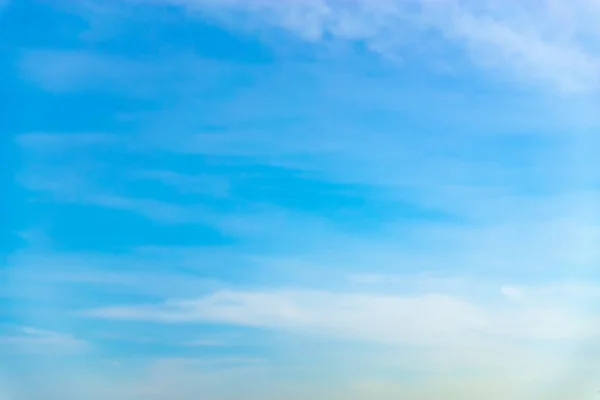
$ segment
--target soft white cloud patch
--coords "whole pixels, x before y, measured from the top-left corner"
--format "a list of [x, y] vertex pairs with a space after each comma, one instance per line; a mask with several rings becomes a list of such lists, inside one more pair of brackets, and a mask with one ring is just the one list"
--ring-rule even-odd
[[596, 90], [600, 82], [600, 53], [597, 49], [600, 42], [600, 29], [593, 22], [600, 14], [600, 6], [594, 0], [560, 0], [548, 1], [492, 0], [477, 2], [457, 0], [434, 1], [428, 0], [388, 0], [384, 1], [338, 0], [277, 1], [273, 0], [248, 1], [241, 0], [163, 0], [192, 10], [217, 16], [237, 28], [261, 28], [267, 26], [283, 29], [311, 42], [330, 39], [355, 40], [366, 43], [372, 50], [394, 59], [402, 59], [407, 52], [407, 43], [421, 43], [420, 48], [430, 45], [428, 37], [433, 31], [438, 39], [464, 49], [478, 65], [522, 81], [543, 84], [561, 92], [578, 93]]
[[516, 286], [503, 286], [501, 289], [501, 293], [509, 299], [513, 301], [518, 301], [522, 299], [523, 295], [522, 289]]
[[[541, 4], [536, 7], [521, 6], [516, 2], [510, 2], [504, 7], [498, 2], [495, 7], [476, 13], [464, 8], [454, 15], [451, 25], [446, 28], [450, 34], [464, 41], [466, 47], [483, 66], [495, 69], [504, 69], [512, 73], [518, 79], [549, 84], [562, 92], [584, 92], [598, 89], [600, 74], [600, 54], [593, 46], [587, 47], [585, 41], [580, 39], [575, 32], [568, 32], [572, 27], [570, 20], [553, 18], [547, 8], [551, 4]], [[570, 2], [576, 8], [598, 12], [598, 7], [590, 1]], [[594, 31], [595, 41], [600, 42], [600, 31]], [[558, 3], [564, 7], [567, 2], [541, 2], [544, 3]]]
[[0, 347], [4, 351], [13, 351], [37, 354], [43, 354], [47, 353], [58, 354], [69, 354], [82, 352], [88, 348], [87, 342], [67, 334], [52, 331], [36, 329], [29, 327], [22, 327], [14, 332], [5, 334], [0, 336]]
[[299, 291], [248, 292], [222, 291], [194, 300], [173, 300], [161, 305], [150, 306], [112, 307], [88, 311], [89, 315], [103, 318], [141, 320], [175, 323], [209, 322], [287, 330], [395, 344], [453, 345], [468, 340], [476, 341], [499, 337], [507, 339], [580, 339], [592, 337], [598, 332], [598, 322], [594, 317], [579, 310], [555, 304], [528, 304], [524, 306], [492, 305], [486, 306], [443, 294], [423, 294], [412, 296]]

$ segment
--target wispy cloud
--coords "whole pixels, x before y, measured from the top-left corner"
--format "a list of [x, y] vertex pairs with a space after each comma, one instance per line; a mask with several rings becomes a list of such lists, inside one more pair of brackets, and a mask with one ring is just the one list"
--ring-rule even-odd
[[85, 149], [91, 146], [97, 147], [98, 146], [114, 145], [120, 142], [115, 135], [96, 133], [58, 134], [56, 133], [40, 133], [28, 133], [17, 136], [16, 141], [19, 146], [25, 149], [29, 152], [40, 152], [44, 153], [53, 151], [57, 152], [72, 151], [79, 149]]
[[11, 333], [6, 333], [0, 336], [0, 347], [4, 353], [15, 351], [19, 353], [40, 354], [66, 355], [67, 354], [80, 353], [88, 348], [88, 342], [74, 337], [70, 335], [57, 332], [27, 327], [23, 327]]
[[493, 337], [503, 337], [525, 339], [580, 339], [593, 337], [599, 325], [592, 315], [581, 315], [581, 311], [561, 307], [557, 304], [522, 307], [507, 305], [487, 308], [467, 300], [436, 293], [412, 296], [331, 293], [312, 291], [281, 291], [277, 292], [218, 292], [200, 299], [183, 301], [175, 300], [155, 306], [116, 307], [89, 311], [88, 315], [105, 318], [140, 320], [174, 323], [213, 322], [325, 334], [386, 343], [440, 345], [461, 343], [466, 340], [488, 340]]
[[95, 53], [43, 50], [27, 51], [22, 58], [20, 66], [25, 76], [29, 78], [46, 89], [59, 92], [68, 91], [75, 87], [89, 89], [99, 86], [126, 84], [135, 76], [139, 76], [140, 70], [134, 67], [130, 61], [121, 59], [117, 57], [100, 57]]
[[205, 193], [220, 197], [225, 197], [229, 195], [229, 185], [225, 176], [212, 176], [205, 174], [194, 175], [181, 173], [165, 170], [140, 170], [131, 172], [132, 179], [143, 179], [151, 181], [157, 181], [163, 184], [174, 188], [182, 193]]
[[283, 29], [309, 41], [325, 41], [332, 39], [358, 41], [366, 43], [372, 50], [392, 59], [401, 60], [412, 50], [407, 44], [428, 39], [430, 47], [421, 51], [435, 54], [436, 42], [445, 41], [458, 47], [470, 54], [474, 63], [487, 71], [525, 83], [543, 84], [550, 89], [565, 93], [595, 92], [600, 82], [600, 55], [596, 50], [600, 34], [592, 21], [600, 12], [597, 2], [589, 0], [545, 2], [541, 5], [525, 1], [501, 1], [471, 2], [456, 0], [447, 1], [395, 0], [379, 2], [322, 0], [282, 2], [268, 0], [252, 2], [234, 0], [225, 2], [208, 0], [190, 1], [164, 1], [201, 13], [209, 13], [223, 19], [235, 27], [250, 26], [256, 29], [267, 27]]
[[199, 339], [186, 343], [185, 345], [193, 347], [218, 347], [226, 345], [223, 341], [206, 339]]

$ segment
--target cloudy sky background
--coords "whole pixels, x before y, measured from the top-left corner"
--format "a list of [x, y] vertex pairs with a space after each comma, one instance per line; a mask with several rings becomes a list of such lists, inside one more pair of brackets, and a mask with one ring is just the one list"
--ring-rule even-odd
[[0, 12], [3, 135], [1, 154], [4, 160], [0, 298], [0, 400], [77, 399], [290, 399], [595, 399], [600, 388], [599, 253], [598, 129], [600, 125], [600, 3], [594, 0], [499, 1], [421, 0], [165, 0], [55, 1], [3, 0]]

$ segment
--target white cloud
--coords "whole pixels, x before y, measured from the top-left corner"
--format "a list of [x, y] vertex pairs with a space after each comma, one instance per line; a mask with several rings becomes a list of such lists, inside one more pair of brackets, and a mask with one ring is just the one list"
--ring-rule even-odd
[[373, 50], [394, 59], [402, 59], [407, 52], [407, 43], [420, 45], [426, 54], [430, 39], [426, 36], [432, 32], [448, 45], [457, 45], [468, 53], [476, 64], [495, 74], [500, 73], [521, 81], [547, 85], [550, 89], [565, 93], [579, 93], [599, 90], [600, 78], [600, 53], [597, 49], [600, 38], [600, 31], [593, 22], [600, 13], [600, 6], [593, 0], [565, 0], [538, 2], [514, 0], [493, 0], [478, 2], [470, 2], [459, 0], [434, 1], [428, 0], [405, 0], [369, 1], [360, 0], [256, 1], [232, 0], [226, 1], [204, 0], [163, 0], [202, 13], [210, 13], [237, 28], [262, 28], [268, 26], [283, 29], [311, 41], [320, 41], [328, 38], [363, 41]]
[[501, 293], [509, 299], [513, 301], [519, 301], [524, 295], [521, 288], [520, 288], [516, 286], [503, 286], [501, 289]]
[[144, 320], [171, 323], [209, 322], [287, 330], [395, 344], [453, 345], [467, 341], [478, 341], [498, 337], [522, 339], [583, 339], [592, 337], [598, 332], [598, 322], [593, 316], [576, 309], [554, 304], [515, 306], [489, 306], [442, 294], [420, 294], [412, 296], [341, 293], [314, 291], [239, 292], [234, 291], [215, 292], [201, 299], [184, 301], [173, 300], [161, 305], [151, 306], [112, 307], [89, 311], [87, 315], [112, 319]]
[[11, 352], [14, 351], [21, 353], [44, 354], [54, 354], [59, 355], [76, 353], [80, 353], [88, 348], [88, 343], [83, 340], [79, 339], [67, 334], [52, 331], [36, 329], [29, 327], [22, 327], [13, 333], [0, 336], [0, 347], [5, 351]]
[[[594, 47], [585, 47], [585, 41], [579, 41], [575, 35], [564, 35], [569, 21], [551, 19], [543, 4], [537, 7], [522, 7], [516, 2], [507, 2], [508, 6], [503, 6], [498, 2], [495, 7], [481, 13], [474, 13], [469, 10], [462, 10], [455, 15], [451, 27], [447, 28], [451, 34], [463, 40], [467, 49], [473, 54], [475, 61], [488, 68], [506, 70], [522, 81], [532, 81], [547, 84], [562, 92], [584, 92], [598, 90], [600, 81], [600, 52], [595, 51]], [[596, 8], [591, 2], [582, 1], [573, 3], [574, 7]], [[600, 41], [599, 32], [594, 32], [597, 37], [593, 40]], [[567, 2], [557, 2], [564, 7]]]

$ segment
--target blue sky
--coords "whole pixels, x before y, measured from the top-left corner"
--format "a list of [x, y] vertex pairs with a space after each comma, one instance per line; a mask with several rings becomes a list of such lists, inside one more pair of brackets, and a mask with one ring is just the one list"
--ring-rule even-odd
[[597, 136], [600, 81], [599, 6], [592, 0], [525, 1], [397, 0], [165, 0], [55, 1], [3, 0], [0, 15], [3, 136], [0, 154], [4, 160], [0, 257], [0, 400], [77, 399], [377, 399], [592, 399], [596, 397], [599, 322], [595, 312], [600, 298], [597, 241], [599, 237]]

